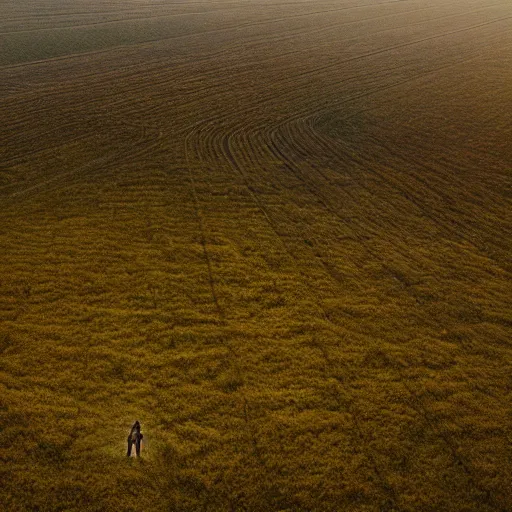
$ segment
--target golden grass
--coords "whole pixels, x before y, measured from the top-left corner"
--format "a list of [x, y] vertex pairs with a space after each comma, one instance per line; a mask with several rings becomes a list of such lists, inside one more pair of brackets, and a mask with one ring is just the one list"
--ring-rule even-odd
[[[491, 5], [481, 0], [383, 2], [198, 2], [80, 2], [22, 2], [2, 7], [0, 109], [0, 247], [0, 410], [2, 481], [0, 504], [4, 510], [190, 511], [197, 510], [503, 511], [512, 509], [510, 293], [512, 54], [511, 7], [507, 1]], [[148, 443], [141, 459], [126, 459], [125, 444], [130, 424], [139, 418]]]

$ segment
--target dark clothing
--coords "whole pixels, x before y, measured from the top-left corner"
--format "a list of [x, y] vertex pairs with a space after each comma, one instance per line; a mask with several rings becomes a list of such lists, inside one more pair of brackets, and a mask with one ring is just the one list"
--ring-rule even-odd
[[141, 442], [143, 436], [140, 432], [140, 430], [139, 430], [137, 431], [136, 431], [133, 437], [134, 441], [132, 442], [135, 444], [136, 448], [136, 454], [138, 458], [140, 456]]
[[138, 421], [132, 426], [127, 442], [128, 442], [127, 457], [131, 456], [132, 448], [133, 444], [135, 444], [137, 458], [140, 456], [141, 440], [143, 439], [143, 435], [140, 431], [140, 425]]

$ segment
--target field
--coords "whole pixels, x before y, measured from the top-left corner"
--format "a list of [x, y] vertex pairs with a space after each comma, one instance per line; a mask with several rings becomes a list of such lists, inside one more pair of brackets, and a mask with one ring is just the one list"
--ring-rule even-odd
[[[8, 0], [0, 5], [0, 467], [2, 487], [0, 509], [8, 511], [448, 511], [512, 511], [512, 207], [512, 3], [508, 0], [99, 0]], [[140, 459], [126, 458], [126, 438], [133, 420], [139, 419], [148, 442]]]

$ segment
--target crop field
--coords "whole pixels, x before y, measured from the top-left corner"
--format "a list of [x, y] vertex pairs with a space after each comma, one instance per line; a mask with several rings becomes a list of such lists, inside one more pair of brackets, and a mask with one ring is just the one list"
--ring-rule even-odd
[[[0, 505], [2, 511], [195, 511], [504, 512], [512, 510], [512, 1], [503, 0], [4, 0], [0, 5]], [[134, 420], [139, 419], [146, 442], [140, 459], [126, 457], [126, 437]]]

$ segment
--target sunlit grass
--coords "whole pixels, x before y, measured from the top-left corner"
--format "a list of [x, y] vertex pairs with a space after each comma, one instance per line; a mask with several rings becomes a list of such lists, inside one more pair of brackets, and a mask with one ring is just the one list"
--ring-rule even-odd
[[[3, 40], [27, 42], [3, 53], [2, 67], [0, 206], [0, 452], [3, 474], [0, 504], [5, 510], [178, 511], [503, 511], [512, 508], [510, 433], [510, 218], [507, 191], [510, 177], [510, 36], [506, 29], [510, 6], [437, 2], [424, 6], [403, 2], [361, 5], [345, 3], [255, 4], [147, 2], [101, 4], [91, 0], [81, 14], [70, 3], [59, 16], [44, 16], [43, 6], [6, 6]], [[137, 418], [146, 440], [140, 459], [126, 457], [126, 437]], [[124, 19], [121, 29], [112, 21], [113, 15]], [[32, 60], [68, 56], [38, 64]]]

